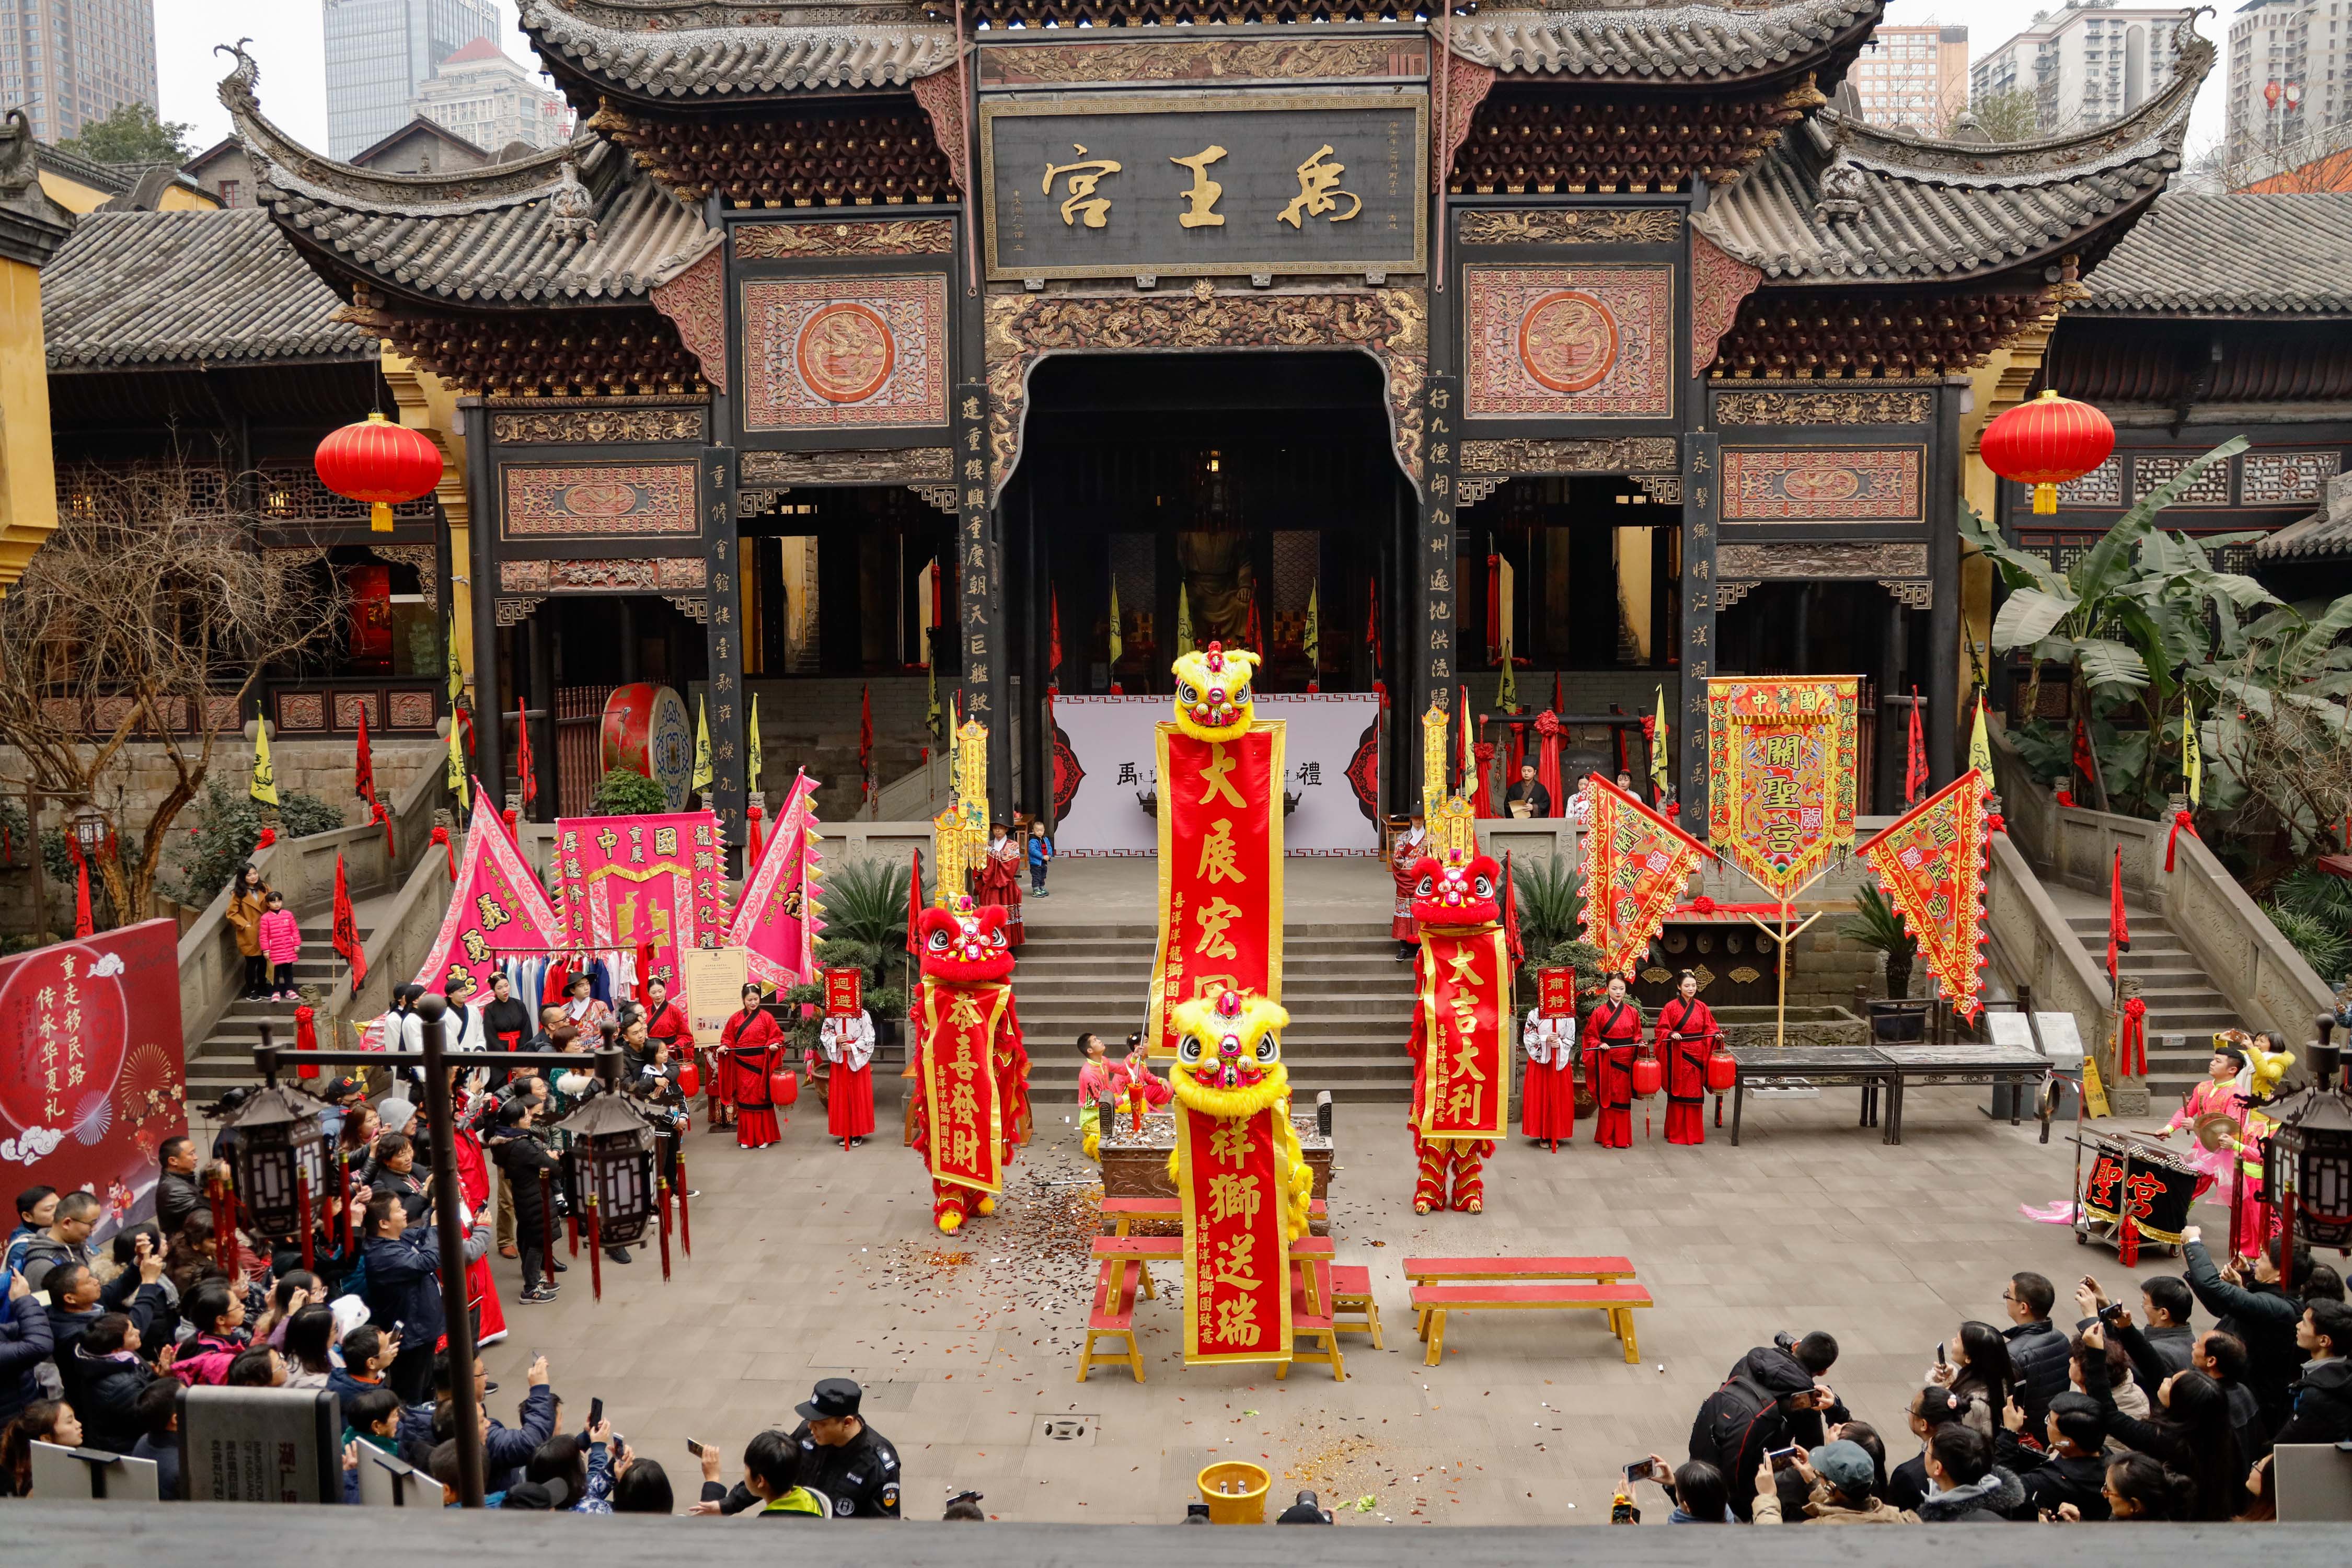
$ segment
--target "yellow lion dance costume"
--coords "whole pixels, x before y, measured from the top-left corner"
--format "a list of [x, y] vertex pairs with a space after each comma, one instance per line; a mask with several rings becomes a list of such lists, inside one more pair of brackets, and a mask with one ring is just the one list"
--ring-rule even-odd
[[1251, 684], [1259, 658], [1247, 650], [1227, 651], [1215, 641], [1202, 648], [1181, 655], [1171, 666], [1176, 683], [1174, 720], [1181, 732], [1197, 740], [1229, 742], [1250, 731], [1254, 719], [1254, 701]]
[[[1283, 1197], [1286, 1240], [1295, 1241], [1307, 1234], [1313, 1178], [1289, 1116], [1287, 1072], [1280, 1058], [1279, 1030], [1288, 1026], [1289, 1015], [1280, 1005], [1253, 994], [1245, 996], [1228, 991], [1214, 999], [1198, 998], [1180, 1004], [1171, 1014], [1178, 1037], [1177, 1058], [1168, 1079], [1176, 1101], [1195, 1112], [1223, 1121], [1240, 1121], [1270, 1110], [1278, 1181]], [[1171, 1150], [1168, 1168], [1171, 1181], [1181, 1181], [1179, 1154]]]

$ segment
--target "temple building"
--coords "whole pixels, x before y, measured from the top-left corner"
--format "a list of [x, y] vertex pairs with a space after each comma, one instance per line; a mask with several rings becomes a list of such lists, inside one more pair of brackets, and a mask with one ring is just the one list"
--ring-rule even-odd
[[[880, 747], [919, 755], [927, 686], [990, 725], [997, 810], [1046, 808], [1054, 742], [1047, 693], [1162, 692], [1181, 638], [1262, 648], [1264, 690], [1385, 693], [1381, 805], [1415, 804], [1420, 714], [1468, 700], [1491, 718], [1507, 658], [1523, 704], [1640, 715], [1664, 695], [1679, 797], [1705, 798], [1704, 678], [1727, 672], [1862, 673], [1875, 749], [1867, 809], [1900, 794], [1899, 736], [1916, 689], [1937, 782], [1951, 776], [1962, 731], [1964, 591], [1955, 520], [1971, 433], [2040, 375], [2053, 326], [2166, 185], [2214, 48], [2184, 25], [2169, 84], [2096, 130], [2025, 143], [1931, 140], [1869, 126], [1830, 102], [1883, 12], [1876, 0], [1402, 11], [1347, 0], [971, 0], [961, 5], [522, 0], [521, 26], [582, 124], [570, 144], [481, 167], [407, 175], [354, 168], [298, 145], [269, 121], [249, 58], [222, 84], [269, 219], [343, 301], [336, 314], [455, 400], [470, 525], [441, 593], [468, 607], [477, 710], [553, 714], [559, 680], [661, 679], [708, 702], [722, 821], [742, 837], [748, 693], [758, 692], [771, 769], [800, 690], [871, 689]], [[511, 727], [478, 727], [478, 763], [493, 790], [508, 782]]]

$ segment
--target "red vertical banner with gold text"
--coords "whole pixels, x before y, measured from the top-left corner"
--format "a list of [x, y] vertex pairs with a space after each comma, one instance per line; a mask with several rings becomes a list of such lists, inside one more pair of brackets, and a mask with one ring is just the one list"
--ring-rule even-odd
[[1712, 678], [1707, 681], [1709, 780], [1708, 841], [1776, 900], [1789, 900], [1853, 838], [1856, 798], [1858, 676]]
[[1179, 1186], [1186, 1246], [1186, 1363], [1289, 1362], [1293, 1344], [1288, 1254], [1274, 1116], [1287, 1113], [1286, 1101], [1244, 1117], [1222, 1120], [1178, 1103]]
[[1510, 1060], [1505, 1021], [1510, 1013], [1510, 964], [1500, 927], [1454, 930], [1424, 928], [1422, 934], [1420, 1005], [1423, 1010], [1424, 1037], [1432, 1043], [1414, 1121], [1425, 1139], [1498, 1139], [1508, 1136]]
[[931, 1121], [929, 1163], [931, 1177], [994, 1194], [1003, 1188], [1003, 1111], [992, 1056], [992, 1043], [1010, 996], [1009, 985], [958, 986], [926, 981], [922, 988], [922, 1011], [924, 1089]]
[[1159, 929], [1146, 1039], [1159, 1053], [1173, 1053], [1176, 1038], [1169, 1016], [1179, 1003], [1229, 989], [1280, 1001], [1282, 972], [1284, 725], [1262, 721], [1236, 740], [1213, 742], [1185, 735], [1171, 721], [1157, 725]]

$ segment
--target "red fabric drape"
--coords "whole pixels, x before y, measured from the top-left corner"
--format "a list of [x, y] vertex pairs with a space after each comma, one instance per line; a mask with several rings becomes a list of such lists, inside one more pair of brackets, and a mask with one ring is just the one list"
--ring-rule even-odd
[[911, 852], [910, 886], [906, 924], [905, 951], [911, 954], [919, 952], [916, 931], [922, 907], [921, 891], [922, 881], [920, 850], [918, 847]]
[[380, 800], [372, 804], [372, 821], [383, 828], [387, 862], [396, 862], [396, 849], [393, 826], [386, 807]]
[[520, 779], [520, 797], [525, 806], [534, 805], [538, 793], [538, 784], [530, 742], [527, 703], [519, 703], [518, 742], [516, 763]]
[[[2072, 771], [2080, 776], [2087, 784], [2095, 781], [2096, 771], [2086, 722], [2078, 712], [2073, 732], [2071, 763]], [[2096, 798], [2095, 791], [2092, 798]]]
[[1486, 647], [1499, 655], [1502, 641], [1501, 624], [1501, 596], [1500, 570], [1501, 559], [1498, 553], [1490, 552], [1486, 557]]
[[763, 846], [761, 825], [764, 808], [755, 801], [748, 805], [747, 810], [749, 827], [749, 847], [750, 864], [755, 868], [761, 857]]
[[2168, 837], [2165, 868], [2168, 873], [2174, 870], [2177, 839], [2184, 829], [2193, 837], [2200, 837], [2190, 812], [2184, 810], [2176, 813]]
[[430, 836], [430, 842], [444, 847], [446, 855], [448, 873], [453, 883], [457, 882], [457, 858], [448, 828], [444, 826], [435, 826]]
[[1063, 661], [1063, 656], [1059, 620], [1057, 590], [1050, 590], [1050, 646], [1048, 675], [1056, 679]]
[[[294, 1045], [297, 1051], [312, 1051], [319, 1048], [313, 1008], [307, 1004], [297, 1007], [294, 1016], [295, 1031]], [[298, 1066], [298, 1079], [316, 1079], [321, 1069], [315, 1064], [304, 1063]]]
[[1381, 665], [1378, 632], [1378, 610], [1376, 584], [1367, 580], [1367, 609], [1365, 620], [1365, 643], [1370, 654], [1373, 670], [1376, 677], [1381, 673]]
[[1565, 816], [1565, 799], [1560, 771], [1560, 726], [1557, 711], [1547, 711], [1537, 716], [1533, 723], [1540, 741], [1540, 759], [1538, 764], [1538, 780], [1547, 791], [1551, 805], [1551, 816]]
[[363, 948], [356, 930], [354, 910], [351, 900], [342, 857], [339, 850], [332, 908], [331, 946], [351, 968], [352, 987], [355, 992], [364, 983], [367, 968]]
[[1479, 741], [1474, 746], [1475, 778], [1474, 810], [1476, 818], [1488, 818], [1496, 816], [1492, 797], [1492, 767], [1496, 749], [1493, 742]]
[[1925, 747], [1917, 689], [1914, 685], [1907, 728], [1905, 784], [1905, 800], [1906, 807], [1917, 804], [1921, 791], [1928, 785], [1929, 773]]
[[870, 686], [862, 687], [859, 750], [859, 765], [863, 783], [862, 798], [870, 797], [873, 792], [872, 765], [873, 734], [870, 692]]
[[2119, 845], [2116, 849], [2112, 871], [2106, 966], [2112, 980], [2116, 975], [2119, 963], [2119, 952], [2127, 952], [2130, 941], [2124, 902], [2121, 877], [2121, 848]]
[[1525, 960], [1525, 945], [1520, 932], [1516, 902], [1515, 883], [1511, 854], [1507, 850], [1504, 858], [1501, 896], [1500, 917], [1507, 950], [1514, 965]]
[[358, 729], [355, 745], [355, 792], [358, 797], [373, 805], [377, 797], [373, 769], [372, 752], [364, 702], [360, 707]]
[[79, 844], [68, 837], [68, 847], [77, 868], [76, 885], [75, 935], [79, 938], [87, 938], [95, 933], [88, 862]]
[[2146, 1017], [2147, 1007], [2144, 999], [2135, 996], [2126, 1000], [2123, 1008], [2116, 1065], [2119, 1074], [2146, 1076]]

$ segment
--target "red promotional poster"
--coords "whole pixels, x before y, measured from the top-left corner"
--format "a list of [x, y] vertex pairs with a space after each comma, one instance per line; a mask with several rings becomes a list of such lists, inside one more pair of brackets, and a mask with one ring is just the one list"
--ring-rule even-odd
[[637, 975], [639, 986], [651, 977], [664, 980], [672, 997], [692, 1009], [681, 985], [679, 949], [721, 945], [727, 923], [719, 835], [715, 816], [707, 810], [673, 814], [559, 819], [558, 823], [563, 909], [571, 944], [594, 953], [617, 956], [650, 949], [650, 973]]
[[1260, 722], [1232, 741], [1209, 741], [1185, 734], [1172, 722], [1157, 725], [1159, 933], [1146, 1036], [1163, 1055], [1175, 1049], [1172, 1009], [1185, 1001], [1230, 990], [1279, 1001], [1282, 984], [1284, 727], [1280, 722]]
[[127, 1222], [152, 1215], [162, 1141], [187, 1131], [176, 924], [158, 919], [0, 960], [0, 1165], [15, 1169], [10, 1191], [38, 1184], [94, 1193], [105, 1202], [96, 1237], [102, 1241]]
[[997, 1026], [1012, 994], [1009, 984], [958, 986], [926, 984], [922, 994], [924, 1093], [933, 1119], [928, 1163], [932, 1178], [994, 1194], [1003, 1188], [1003, 1113], [991, 1054]]
[[819, 891], [821, 833], [814, 807], [816, 782], [799, 772], [777, 818], [775, 828], [754, 860], [728, 931], [725, 945], [746, 948], [749, 977], [781, 988], [811, 981], [816, 970], [813, 946], [824, 923], [809, 906]]
[[1222, 1120], [1183, 1104], [1177, 1106], [1180, 1196], [1187, 1247], [1185, 1362], [1289, 1362], [1293, 1341], [1283, 1176], [1277, 1158], [1274, 1117], [1286, 1113], [1286, 1100], [1244, 1117]]
[[857, 968], [830, 969], [822, 972], [824, 993], [824, 1012], [830, 1017], [856, 1017], [863, 1009], [861, 994], [863, 973]]
[[541, 956], [563, 941], [562, 927], [539, 882], [521, 859], [515, 844], [484, 792], [475, 791], [474, 810], [450, 901], [428, 956], [415, 975], [415, 982], [440, 993], [458, 973], [469, 974], [487, 996], [489, 977], [504, 955]]
[[1507, 1037], [1510, 963], [1499, 927], [1453, 932], [1423, 927], [1422, 938], [1420, 993], [1423, 1037], [1432, 1043], [1414, 1114], [1418, 1129], [1426, 1139], [1499, 1139], [1507, 1135], [1511, 1063]]

